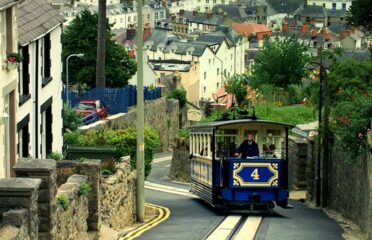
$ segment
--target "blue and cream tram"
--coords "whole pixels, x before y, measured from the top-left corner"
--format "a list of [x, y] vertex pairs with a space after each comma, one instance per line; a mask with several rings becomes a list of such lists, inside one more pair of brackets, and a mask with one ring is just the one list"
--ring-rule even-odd
[[[241, 120], [218, 121], [206, 124], [190, 127], [190, 132], [191, 186], [191, 192], [215, 207], [230, 210], [267, 211], [274, 207], [274, 201], [278, 206], [287, 207], [288, 199], [288, 132], [292, 125], [256, 119], [243, 119]], [[242, 141], [243, 142], [248, 132], [253, 134], [254, 141], [258, 144], [259, 152], [259, 156], [242, 158], [236, 154], [236, 150]]]

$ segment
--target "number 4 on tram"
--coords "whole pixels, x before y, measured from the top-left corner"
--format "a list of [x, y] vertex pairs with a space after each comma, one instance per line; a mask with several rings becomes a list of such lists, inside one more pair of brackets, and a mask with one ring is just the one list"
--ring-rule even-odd
[[[190, 134], [191, 184], [191, 192], [215, 207], [227, 210], [246, 210], [252, 212], [259, 212], [268, 211], [277, 205], [285, 208], [289, 207], [288, 202], [288, 132], [292, 125], [258, 119], [243, 119], [239, 120], [219, 121], [190, 127]], [[237, 148], [246, 138], [249, 133], [253, 135], [253, 140], [257, 143], [259, 150], [258, 156], [243, 158], [237, 155]]]

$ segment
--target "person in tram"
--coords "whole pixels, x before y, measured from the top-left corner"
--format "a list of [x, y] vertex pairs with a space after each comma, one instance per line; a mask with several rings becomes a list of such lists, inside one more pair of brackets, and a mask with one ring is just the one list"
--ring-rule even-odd
[[247, 137], [247, 139], [243, 141], [236, 151], [235, 156], [237, 156], [241, 155], [241, 158], [244, 159], [248, 157], [258, 157], [259, 155], [259, 151], [258, 144], [254, 141], [252, 132], [248, 132]]

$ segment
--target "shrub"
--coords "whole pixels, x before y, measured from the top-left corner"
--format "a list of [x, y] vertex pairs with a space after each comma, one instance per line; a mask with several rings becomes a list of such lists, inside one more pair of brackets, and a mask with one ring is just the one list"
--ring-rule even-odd
[[91, 188], [88, 182], [85, 181], [80, 184], [79, 195], [83, 195], [89, 193], [91, 190]]
[[80, 120], [80, 116], [78, 114], [70, 105], [66, 104], [64, 104], [63, 109], [63, 128], [65, 129], [69, 129], [72, 131], [76, 131], [78, 128], [81, 122]]
[[106, 176], [115, 174], [116, 170], [115, 161], [113, 160], [109, 161], [106, 161], [102, 163], [101, 168], [101, 175]]
[[185, 128], [181, 128], [183, 129], [180, 129], [179, 133], [179, 137], [187, 139], [189, 138], [190, 133], [189, 129]]
[[65, 210], [66, 210], [70, 203], [69, 199], [64, 195], [61, 195], [57, 197], [57, 203]]
[[[106, 130], [90, 131], [87, 135], [83, 135], [77, 132], [65, 134], [65, 140], [67, 144], [78, 146], [88, 146], [92, 147], [107, 146], [111, 146], [115, 147], [117, 151], [119, 156], [125, 156], [130, 155], [131, 159], [131, 165], [135, 170], [136, 164], [136, 156], [137, 136], [135, 128], [125, 128], [127, 129], [113, 130]], [[159, 146], [159, 138], [158, 133], [154, 130], [150, 128], [145, 128], [145, 175], [148, 176], [151, 171], [151, 165], [155, 149]], [[102, 170], [110, 170], [109, 168]], [[108, 173], [108, 171], [104, 171], [104, 173]]]
[[175, 90], [170, 93], [169, 94], [167, 98], [170, 99], [170, 98], [175, 99], [177, 99], [179, 101], [179, 105], [180, 109], [183, 109], [186, 105], [187, 100], [186, 97], [186, 91], [182, 89], [177, 89]]
[[58, 152], [52, 152], [48, 154], [48, 158], [51, 159], [53, 159], [57, 161], [59, 160], [63, 160], [64, 158], [63, 154]]

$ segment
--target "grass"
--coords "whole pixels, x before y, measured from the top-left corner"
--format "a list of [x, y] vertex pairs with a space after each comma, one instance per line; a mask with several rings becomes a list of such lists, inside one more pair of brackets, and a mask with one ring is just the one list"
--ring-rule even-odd
[[262, 119], [280, 122], [292, 124], [302, 124], [312, 122], [317, 120], [316, 115], [316, 111], [313, 106], [301, 105], [295, 105], [289, 106], [279, 107], [269, 104], [267, 105], [261, 105], [257, 106], [256, 111], [256, 116]]

